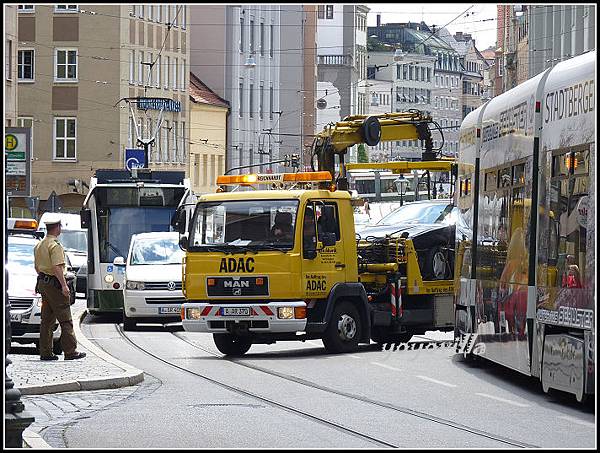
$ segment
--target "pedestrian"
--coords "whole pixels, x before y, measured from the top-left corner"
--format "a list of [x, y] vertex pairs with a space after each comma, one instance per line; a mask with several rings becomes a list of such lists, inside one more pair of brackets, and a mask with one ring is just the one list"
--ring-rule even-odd
[[36, 289], [42, 296], [42, 301], [39, 350], [41, 360], [57, 360], [58, 356], [52, 353], [52, 340], [53, 328], [57, 319], [61, 328], [60, 342], [64, 353], [64, 360], [81, 359], [87, 355], [83, 352], [76, 351], [77, 343], [74, 331], [70, 307], [70, 292], [65, 279], [66, 268], [65, 263], [64, 249], [58, 240], [62, 227], [60, 218], [55, 216], [49, 216], [45, 222], [47, 233], [44, 239], [37, 244], [34, 249], [34, 262], [36, 271], [38, 275]]

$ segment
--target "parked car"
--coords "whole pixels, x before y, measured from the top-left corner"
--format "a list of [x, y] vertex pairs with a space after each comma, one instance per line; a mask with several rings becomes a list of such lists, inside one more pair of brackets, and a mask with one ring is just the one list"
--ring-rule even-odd
[[374, 225], [360, 225], [356, 227], [357, 234], [363, 239], [405, 235], [412, 239], [418, 256], [420, 269], [424, 279], [431, 280], [448, 279], [453, 277], [455, 233], [458, 211], [450, 199], [434, 199], [407, 203], [397, 208], [382, 218]]
[[38, 231], [46, 235], [45, 219], [49, 215], [60, 217], [62, 226], [61, 233], [59, 240], [65, 249], [65, 253], [70, 260], [73, 272], [78, 276], [77, 280], [76, 291], [80, 293], [86, 293], [87, 277], [87, 272], [80, 272], [80, 268], [85, 265], [85, 269], [87, 269], [87, 230], [81, 227], [80, 214], [62, 213], [53, 213], [47, 212], [41, 215]]
[[[9, 232], [8, 238], [7, 261], [6, 266], [8, 295], [10, 306], [10, 316], [12, 341], [22, 344], [34, 343], [39, 348], [39, 338], [41, 318], [41, 295], [35, 292], [37, 277], [34, 265], [34, 247], [40, 240], [33, 231], [27, 232]], [[67, 271], [66, 280], [71, 292], [71, 303], [75, 302], [75, 275], [67, 264]], [[55, 354], [60, 354], [62, 350], [60, 343], [60, 327], [56, 322], [53, 334], [54, 343], [53, 350]]]
[[138, 322], [161, 323], [180, 321], [180, 312], [181, 306], [185, 299], [182, 292], [182, 261], [184, 253], [179, 246], [179, 234], [175, 232], [156, 232], [152, 233], [142, 233], [132, 236], [126, 262], [123, 257], [116, 257], [113, 264], [119, 266], [125, 265], [125, 285], [123, 291], [124, 298], [123, 325], [124, 330], [130, 330], [135, 329]]

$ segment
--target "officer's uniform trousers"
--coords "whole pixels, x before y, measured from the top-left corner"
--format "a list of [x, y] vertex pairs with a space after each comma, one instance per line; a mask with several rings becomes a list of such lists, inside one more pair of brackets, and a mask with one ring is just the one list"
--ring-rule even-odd
[[69, 298], [64, 296], [61, 290], [56, 287], [52, 281], [45, 281], [41, 279], [38, 282], [38, 288], [42, 298], [42, 303], [40, 333], [40, 356], [47, 357], [52, 355], [52, 340], [53, 329], [57, 319], [61, 329], [60, 341], [65, 357], [74, 355], [76, 352], [77, 342], [74, 331]]

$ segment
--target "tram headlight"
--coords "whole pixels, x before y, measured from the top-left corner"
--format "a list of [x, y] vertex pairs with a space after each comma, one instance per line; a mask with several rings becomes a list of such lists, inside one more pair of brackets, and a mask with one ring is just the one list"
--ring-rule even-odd
[[114, 279], [113, 275], [109, 274], [104, 277], [105, 282], [110, 284], [111, 283], [115, 280]]
[[130, 290], [144, 290], [145, 288], [144, 282], [140, 282], [128, 280], [126, 283], [126, 288]]

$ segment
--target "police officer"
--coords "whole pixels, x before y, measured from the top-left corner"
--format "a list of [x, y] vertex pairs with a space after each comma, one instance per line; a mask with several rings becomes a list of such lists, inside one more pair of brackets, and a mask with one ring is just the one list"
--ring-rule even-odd
[[52, 354], [52, 336], [53, 328], [57, 319], [61, 328], [61, 345], [64, 352], [64, 360], [82, 359], [86, 354], [76, 350], [77, 342], [74, 331], [70, 307], [70, 291], [67, 285], [65, 277], [66, 269], [64, 251], [63, 247], [57, 239], [61, 232], [61, 221], [59, 216], [49, 216], [45, 223], [47, 230], [45, 238], [34, 247], [35, 268], [38, 275], [36, 289], [42, 296], [42, 303], [39, 350], [41, 360], [57, 360], [59, 356]]

